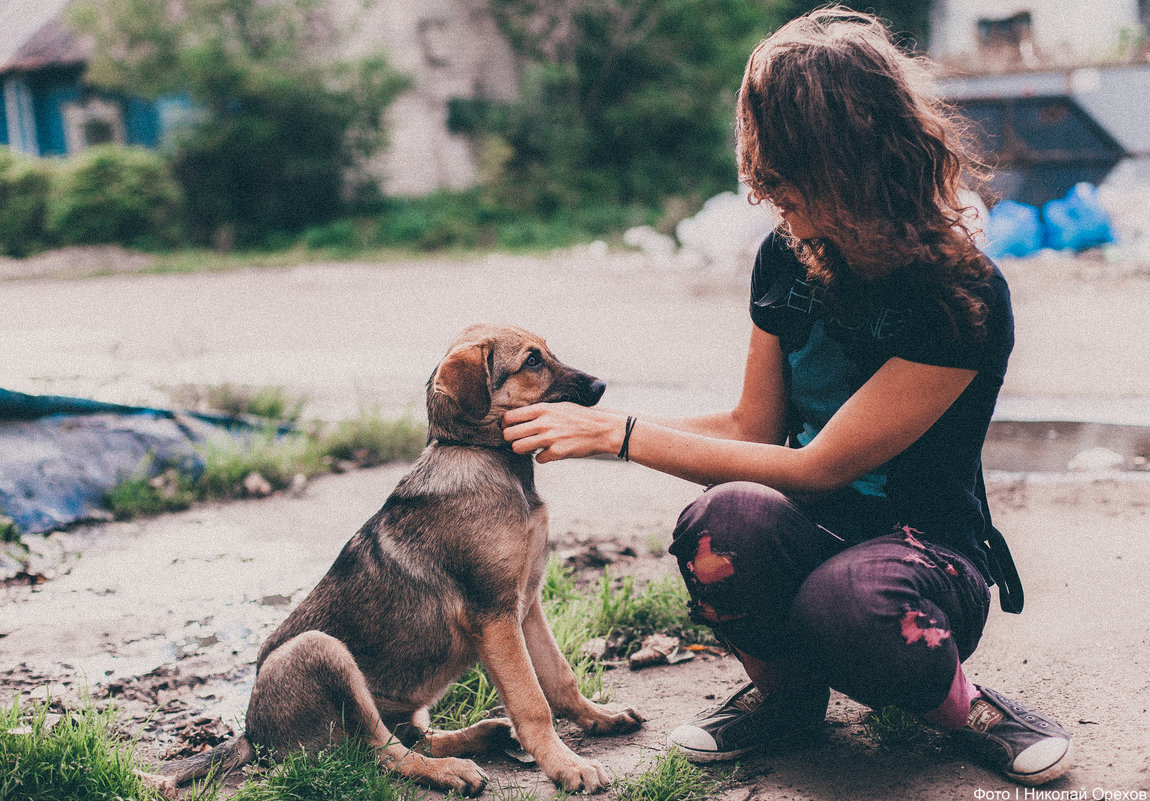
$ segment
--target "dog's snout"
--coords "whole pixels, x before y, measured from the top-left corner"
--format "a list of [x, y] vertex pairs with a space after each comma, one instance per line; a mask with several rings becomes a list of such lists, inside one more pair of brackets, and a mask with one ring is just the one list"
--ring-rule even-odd
[[606, 383], [598, 379], [593, 379], [588, 387], [588, 392], [590, 403], [589, 405], [594, 405], [601, 399], [606, 389]]

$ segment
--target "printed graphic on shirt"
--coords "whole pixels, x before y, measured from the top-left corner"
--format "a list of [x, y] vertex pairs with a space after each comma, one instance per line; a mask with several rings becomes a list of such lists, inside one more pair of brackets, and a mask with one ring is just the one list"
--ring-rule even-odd
[[[805, 346], [787, 355], [791, 370], [790, 398], [804, 426], [796, 437], [800, 445], [807, 446], [851, 395], [851, 384], [858, 380], [859, 367], [848, 358], [841, 344], [826, 333], [826, 322], [820, 319], [813, 323]], [[854, 489], [864, 495], [886, 497], [887, 467], [881, 466], [852, 483]]]

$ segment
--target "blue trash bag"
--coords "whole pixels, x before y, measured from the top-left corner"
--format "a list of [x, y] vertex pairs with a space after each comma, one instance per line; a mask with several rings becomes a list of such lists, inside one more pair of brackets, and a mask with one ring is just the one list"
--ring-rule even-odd
[[988, 241], [984, 249], [991, 258], [999, 258], [1004, 256], [1025, 257], [1041, 249], [1044, 241], [1044, 227], [1037, 207], [1004, 199], [990, 209], [985, 233]]
[[1075, 185], [1064, 198], [1050, 201], [1043, 205], [1043, 216], [1046, 228], [1046, 246], [1059, 250], [1068, 249], [1078, 251], [1115, 241], [1108, 215], [1098, 200], [1098, 188], [1084, 181]]

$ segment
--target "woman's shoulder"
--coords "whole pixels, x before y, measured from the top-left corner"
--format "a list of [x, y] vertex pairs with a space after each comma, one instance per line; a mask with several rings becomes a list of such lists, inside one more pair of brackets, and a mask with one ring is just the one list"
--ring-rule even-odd
[[915, 361], [978, 369], [991, 365], [1005, 369], [1005, 360], [1014, 345], [1013, 318], [1009, 288], [1004, 276], [993, 262], [980, 254], [982, 270], [967, 272], [950, 287], [936, 287], [926, 291], [912, 291], [906, 295], [912, 299], [899, 340], [900, 355]]

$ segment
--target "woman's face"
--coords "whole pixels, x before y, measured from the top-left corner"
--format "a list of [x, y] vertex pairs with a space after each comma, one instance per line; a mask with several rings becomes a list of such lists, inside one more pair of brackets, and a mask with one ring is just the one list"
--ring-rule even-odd
[[818, 239], [820, 235], [813, 225], [807, 213], [807, 205], [803, 198], [794, 188], [787, 186], [782, 186], [771, 194], [771, 200], [778, 209], [791, 235], [798, 239]]

